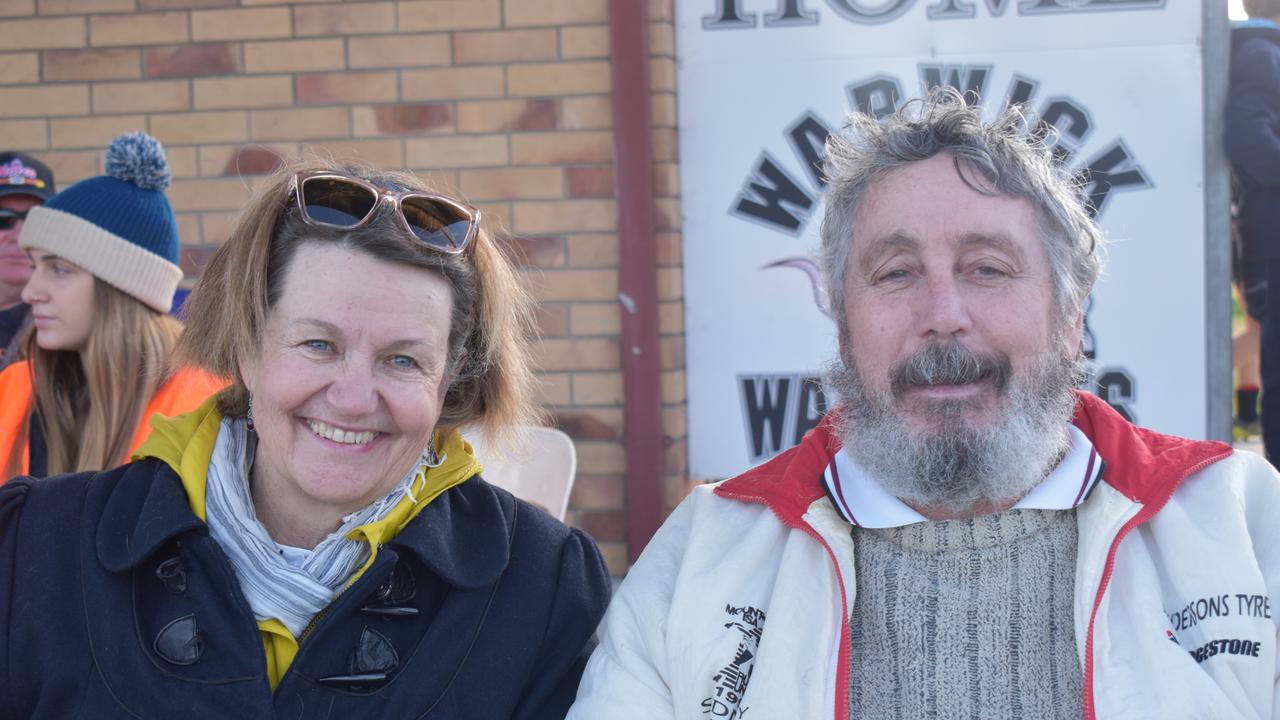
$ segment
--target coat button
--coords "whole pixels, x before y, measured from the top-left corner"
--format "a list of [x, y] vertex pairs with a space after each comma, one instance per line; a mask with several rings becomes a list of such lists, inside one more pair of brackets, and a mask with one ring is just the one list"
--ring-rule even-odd
[[193, 665], [199, 661], [205, 646], [195, 616], [190, 614], [172, 621], [163, 628], [156, 637], [153, 646], [158, 655], [170, 663], [182, 666]]
[[155, 570], [156, 577], [160, 579], [168, 591], [175, 594], [182, 594], [186, 592], [187, 586], [186, 568], [181, 558], [176, 555], [160, 563]]

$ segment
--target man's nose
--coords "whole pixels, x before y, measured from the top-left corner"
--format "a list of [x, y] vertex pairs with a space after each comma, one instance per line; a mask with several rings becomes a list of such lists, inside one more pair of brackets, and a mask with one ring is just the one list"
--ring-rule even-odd
[[922, 334], [946, 337], [960, 336], [972, 328], [969, 304], [957, 279], [949, 273], [929, 277], [925, 284], [920, 314]]

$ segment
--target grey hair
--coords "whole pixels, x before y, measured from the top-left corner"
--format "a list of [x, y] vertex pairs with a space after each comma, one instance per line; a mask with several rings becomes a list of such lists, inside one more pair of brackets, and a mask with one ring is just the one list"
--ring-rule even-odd
[[[1080, 307], [1103, 269], [1099, 253], [1104, 240], [1085, 203], [1078, 181], [1053, 157], [1046, 133], [1017, 106], [1006, 109], [994, 122], [984, 123], [980, 107], [967, 104], [964, 97], [952, 87], [935, 88], [924, 98], [912, 99], [883, 121], [858, 112], [848, 116], [843, 133], [832, 133], [827, 141], [824, 171], [828, 182], [825, 215], [821, 225], [820, 262], [828, 290], [832, 316], [843, 335], [846, 323], [844, 303], [844, 277], [856, 233], [855, 223], [858, 207], [871, 184], [896, 168], [943, 153], [953, 155], [960, 177], [978, 193], [1026, 198], [1037, 208], [1041, 235], [1048, 255], [1058, 316], [1065, 321]], [[969, 177], [976, 173], [987, 186], [979, 186]]]

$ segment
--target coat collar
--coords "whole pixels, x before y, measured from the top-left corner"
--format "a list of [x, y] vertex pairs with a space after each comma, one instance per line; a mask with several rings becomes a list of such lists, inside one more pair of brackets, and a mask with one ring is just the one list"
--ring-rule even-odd
[[[1224, 442], [1198, 441], [1162, 434], [1132, 425], [1103, 401], [1091, 394], [1076, 390], [1078, 401], [1073, 423], [1094, 445], [1106, 465], [1102, 480], [1135, 502], [1162, 504], [1183, 480], [1193, 472], [1230, 455], [1233, 449]], [[829, 412], [819, 425], [808, 433], [799, 444], [769, 461], [719, 485], [714, 492], [721, 497], [767, 505], [789, 527], [801, 527], [804, 523], [802, 517], [812, 503], [825, 496], [822, 474], [840, 447], [833, 414]]]
[[[423, 565], [447, 583], [461, 589], [475, 589], [494, 582], [507, 566], [515, 524], [515, 499], [475, 476], [429, 503], [388, 545], [416, 557]], [[207, 525], [193, 514], [180, 479], [166, 462], [151, 457], [93, 477], [91, 491], [106, 494], [96, 536], [97, 556], [104, 567], [110, 572], [124, 572], [137, 567], [174, 539], [188, 533], [208, 534]]]

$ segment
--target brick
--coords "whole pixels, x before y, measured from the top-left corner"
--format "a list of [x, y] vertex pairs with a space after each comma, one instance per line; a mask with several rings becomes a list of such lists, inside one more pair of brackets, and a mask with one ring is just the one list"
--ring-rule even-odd
[[567, 310], [565, 306], [560, 304], [539, 304], [534, 311], [534, 323], [539, 337], [557, 337], [567, 335]]
[[560, 43], [560, 57], [565, 60], [580, 59], [607, 59], [610, 54], [610, 41], [609, 28], [606, 24], [592, 26], [575, 26], [563, 27], [559, 29]]
[[353, 161], [388, 169], [398, 169], [405, 166], [403, 149], [401, 141], [397, 139], [376, 139], [372, 140], [337, 140], [306, 144], [303, 149], [304, 153], [314, 153], [341, 161]]
[[608, 0], [505, 0], [505, 10], [506, 24], [510, 27], [540, 25], [548, 26], [608, 23]]
[[464, 171], [460, 173], [460, 184], [462, 192], [469, 197], [478, 200], [509, 199], [557, 198], [563, 196], [563, 170], [555, 167], [537, 167], [535, 168], [508, 168]]
[[499, 97], [504, 94], [503, 68], [482, 66], [423, 70], [406, 70], [401, 72], [401, 90], [403, 100], [424, 100]]
[[679, 231], [681, 222], [681, 216], [679, 200], [675, 198], [663, 198], [655, 198], [655, 230], [659, 232]]
[[683, 336], [664, 337], [659, 340], [659, 363], [662, 371], [681, 368], [685, 367], [684, 356], [684, 347]]
[[4, 138], [5, 145], [14, 148], [20, 148], [31, 151], [37, 151], [48, 147], [48, 123], [46, 119], [4, 121], [0, 121], [0, 137]]
[[669, 22], [673, 20], [674, 15], [673, 0], [648, 0], [648, 7], [649, 11], [648, 16], [651, 21], [664, 21]]
[[254, 143], [243, 145], [201, 145], [198, 150], [200, 176], [244, 176], [265, 174], [274, 171], [281, 163], [283, 157], [295, 155], [297, 150], [294, 146], [282, 147]]
[[[571, 331], [574, 336], [609, 335], [619, 335], [621, 328], [621, 312], [619, 306], [615, 301], [611, 303], [575, 303], [571, 308], [570, 317]], [[615, 299], [617, 295], [616, 291], [616, 273], [607, 273], [615, 277], [612, 283], [615, 290], [609, 297], [600, 299]], [[573, 271], [577, 272], [600, 272], [598, 271]]]
[[30, 52], [28, 53], [12, 53], [0, 54], [0, 84], [26, 84], [40, 82], [40, 65], [38, 53]]
[[612, 127], [612, 109], [610, 97], [572, 97], [561, 100], [561, 128], [571, 130], [594, 129], [606, 129]]
[[614, 170], [612, 166], [582, 166], [566, 168], [570, 197], [614, 197]]
[[554, 99], [525, 99], [463, 102], [458, 103], [458, 131], [465, 133], [551, 130], [556, 127], [559, 115], [557, 103]]
[[151, 119], [151, 133], [166, 144], [189, 144], [227, 142], [237, 142], [246, 139], [248, 134], [248, 122], [246, 113], [239, 111], [211, 111], [153, 115]]
[[399, 3], [399, 29], [406, 32], [475, 29], [497, 27], [502, 24], [500, 0], [426, 0], [422, 1]]
[[202, 236], [206, 241], [221, 243], [231, 236], [235, 222], [239, 215], [239, 212], [205, 212], [200, 214], [200, 224]]
[[679, 164], [675, 163], [654, 163], [654, 187], [656, 196], [678, 196], [680, 192]]
[[166, 158], [174, 178], [194, 178], [199, 176], [198, 154], [196, 147], [184, 146], [174, 146], [165, 148]]
[[292, 77], [285, 75], [271, 76], [249, 76], [218, 78], [201, 78], [193, 81], [194, 108], [204, 110], [216, 109], [289, 107], [293, 105], [294, 91]]
[[35, 117], [86, 114], [89, 110], [89, 94], [88, 87], [84, 85], [43, 85], [19, 87], [0, 88], [0, 117]]
[[396, 26], [396, 15], [394, 2], [362, 2], [321, 6], [299, 7], [293, 10], [294, 26], [294, 34], [298, 36], [337, 35], [348, 35], [395, 32]]
[[204, 9], [209, 8], [232, 7], [239, 5], [239, 0], [138, 0], [139, 9], [144, 10]]
[[39, 158], [49, 166], [55, 176], [58, 187], [64, 188], [77, 181], [88, 177], [100, 175], [103, 171], [103, 166], [97, 150], [87, 151], [76, 151], [48, 152], [39, 154]]
[[81, 15], [109, 13], [133, 12], [135, 8], [135, 0], [38, 0], [39, 15]]
[[213, 43], [207, 44], [157, 48], [146, 48], [143, 52], [144, 76], [151, 78], [202, 76], [233, 74], [240, 71], [241, 66], [239, 54], [230, 43]]
[[651, 56], [675, 57], [674, 27], [671, 23], [663, 22], [650, 22], [649, 27], [649, 48]]
[[322, 40], [285, 40], [269, 42], [249, 42], [244, 45], [245, 66], [246, 72], [257, 73], [321, 71], [343, 69], [345, 58], [342, 39], [324, 39]]
[[612, 133], [604, 132], [551, 132], [512, 135], [512, 163], [517, 165], [608, 162], [612, 160], [614, 139]]
[[662, 394], [662, 402], [665, 404], [685, 403], [685, 374], [683, 370], [663, 372], [661, 376]]
[[[561, 267], [564, 263], [565, 252], [563, 238], [555, 236], [515, 236], [507, 234], [495, 234], [492, 241], [499, 247], [510, 262], [518, 267]], [[468, 196], [473, 203], [480, 200], [474, 196]], [[527, 283], [531, 288], [538, 281], [534, 280]], [[538, 276], [530, 273], [531, 279]], [[460, 195], [467, 195], [460, 191]]]
[[90, 45], [98, 46], [163, 45], [188, 42], [188, 12], [161, 12], [157, 13], [134, 13], [123, 15], [110, 15], [94, 16], [89, 19], [89, 29]]
[[650, 58], [650, 90], [657, 92], [676, 92], [676, 77], [677, 73], [675, 59], [667, 57]]
[[544, 338], [534, 348], [537, 366], [545, 370], [554, 371], [599, 370], [616, 370], [619, 366], [619, 349], [617, 339], [576, 338], [562, 339], [552, 338]]
[[619, 405], [624, 402], [623, 375], [618, 372], [576, 373], [572, 379], [572, 400], [575, 405]]
[[350, 110], [344, 107], [268, 110], [254, 111], [250, 113], [250, 138], [256, 140], [288, 140], [300, 138], [309, 138], [348, 137], [350, 133]]
[[511, 95], [520, 96], [576, 95], [609, 92], [611, 85], [611, 73], [609, 63], [600, 61], [566, 62], [513, 65], [508, 68], [508, 91]]
[[197, 277], [188, 270], [188, 265], [193, 269], [203, 271], [203, 267], [199, 266], [195, 258], [189, 259], [184, 258], [187, 244], [199, 246], [202, 242], [200, 231], [199, 216], [193, 213], [175, 213], [175, 218], [179, 235], [180, 251], [179, 263], [184, 272], [184, 281], [180, 283], [180, 288], [187, 285], [186, 279]]
[[573, 231], [614, 230], [616, 226], [616, 203], [612, 200], [583, 200], [531, 201], [513, 203], [513, 228], [521, 233], [543, 233]]
[[650, 99], [651, 123], [653, 127], [677, 127], [678, 123], [677, 106], [677, 97], [675, 93], [652, 93]]
[[683, 477], [687, 472], [687, 441], [683, 439], [668, 439], [664, 454], [665, 470], [668, 476]]
[[17, 17], [34, 15], [36, 11], [35, 0], [0, 0], [0, 17]]
[[[541, 278], [536, 284], [535, 296], [541, 301], [582, 301], [601, 300], [614, 301], [617, 296], [617, 273], [611, 270], [549, 270], [543, 273]], [[575, 306], [572, 317], [577, 317], [577, 306]], [[575, 323], [574, 334], [585, 334], [579, 332]]]
[[570, 236], [567, 240], [567, 244], [569, 265], [573, 267], [616, 267], [618, 263], [618, 238], [614, 235], [581, 234]]
[[557, 59], [557, 37], [554, 28], [533, 30], [489, 31], [485, 32], [458, 32], [453, 35], [454, 63], [461, 64], [506, 63]]
[[684, 332], [684, 305], [682, 301], [665, 301], [658, 304], [659, 332], [665, 334], [678, 334]]
[[54, 50], [42, 52], [42, 76], [45, 81], [105, 80], [138, 79], [141, 75], [141, 52], [135, 48], [114, 48], [110, 49]]
[[[483, 224], [486, 230], [491, 237], [500, 235], [509, 230], [512, 211], [510, 202], [490, 201], [478, 201], [473, 203], [483, 214]], [[431, 172], [439, 172], [434, 170]]]
[[575, 479], [569, 503], [575, 508], [583, 510], [619, 508], [625, 506], [625, 484], [622, 476], [614, 475], [609, 476], [589, 475], [579, 474]]
[[191, 13], [192, 40], [197, 41], [213, 41], [282, 38], [290, 37], [292, 33], [290, 9], [285, 7], [273, 8], [198, 10]]
[[406, 140], [406, 158], [410, 167], [419, 168], [478, 167], [507, 165], [509, 156], [506, 137], [501, 135], [479, 135], [441, 138], [415, 138]]
[[248, 6], [275, 5], [280, 5], [285, 4], [290, 5], [294, 5], [306, 3], [310, 4], [321, 3], [335, 3], [344, 1], [342, 0], [241, 0], [241, 4]]
[[664, 432], [669, 436], [683, 436], [687, 434], [687, 408], [683, 406], [665, 407], [662, 409], [663, 427]]
[[345, 104], [375, 102], [394, 102], [398, 93], [396, 73], [392, 71], [376, 72], [310, 74], [297, 76], [295, 82], [297, 102], [301, 105]]
[[449, 34], [444, 33], [434, 34], [405, 34], [383, 37], [352, 37], [347, 39], [349, 67], [353, 69], [368, 68], [395, 68], [438, 65], [449, 65], [451, 61], [451, 46]]
[[616, 440], [621, 438], [621, 428], [623, 424], [622, 412], [620, 408], [594, 408], [590, 409], [572, 409], [560, 410], [554, 413], [556, 426], [576, 440]]
[[626, 542], [604, 542], [597, 544], [611, 577], [621, 578], [626, 575], [630, 567], [628, 549]]
[[226, 179], [176, 180], [167, 193], [170, 203], [175, 211], [239, 210], [249, 195], [244, 184], [238, 177]]
[[570, 402], [570, 376], [566, 374], [544, 374], [538, 376], [535, 391], [537, 404], [545, 406], [565, 405]]
[[678, 161], [678, 144], [679, 138], [677, 129], [673, 127], [667, 128], [654, 128], [651, 133], [652, 151], [652, 156], [655, 161], [668, 161], [673, 162]]
[[358, 137], [451, 132], [453, 128], [451, 106], [446, 103], [405, 103], [401, 104], [353, 108], [353, 132]]
[[99, 114], [135, 112], [154, 112], [189, 110], [191, 100], [189, 82], [185, 80], [151, 80], [153, 81], [96, 83], [92, 87], [92, 102], [93, 112]]
[[657, 292], [659, 300], [674, 300], [683, 298], [682, 267], [659, 267], [657, 271]]
[[5, 51], [40, 50], [64, 48], [78, 48], [86, 46], [86, 32], [85, 19], [81, 17], [62, 18], [16, 19], [4, 21], [5, 40]]
[[579, 471], [588, 474], [621, 474], [626, 472], [625, 453], [620, 443], [614, 442], [592, 441], [576, 443]]

